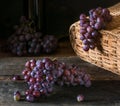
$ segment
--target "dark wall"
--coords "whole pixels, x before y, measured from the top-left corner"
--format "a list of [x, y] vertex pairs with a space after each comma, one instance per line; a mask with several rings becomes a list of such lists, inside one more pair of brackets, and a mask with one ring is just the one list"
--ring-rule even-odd
[[14, 24], [18, 23], [19, 16], [20, 17], [23, 13], [23, 1], [21, 0], [0, 0], [0, 37], [6, 37], [10, 35], [13, 25], [16, 25]]
[[[81, 12], [87, 13], [87, 12], [89, 9], [97, 7], [97, 6], [108, 7], [115, 4], [120, 1], [120, 0], [42, 0], [46, 3], [45, 10], [45, 29], [46, 33], [51, 34], [53, 34], [57, 36], [62, 35], [68, 35], [69, 26], [76, 21], [79, 20], [79, 16]], [[1, 0], [0, 3], [0, 37], [6, 37], [10, 36], [10, 35], [12, 31], [13, 25], [17, 24], [21, 15], [25, 15], [26, 11], [27, 8], [25, 7], [24, 2], [28, 0]]]

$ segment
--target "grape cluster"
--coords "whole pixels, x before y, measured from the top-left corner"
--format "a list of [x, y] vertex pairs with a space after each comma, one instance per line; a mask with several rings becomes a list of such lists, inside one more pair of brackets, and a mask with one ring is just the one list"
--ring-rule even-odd
[[110, 12], [107, 8], [103, 8], [99, 7], [95, 9], [91, 9], [89, 12], [89, 16], [88, 18], [85, 14], [81, 14], [80, 17], [80, 27], [81, 25], [80, 31], [81, 37], [80, 35], [80, 40], [82, 40], [83, 44], [83, 49], [84, 51], [88, 51], [89, 49], [93, 49], [97, 46], [97, 42], [98, 42], [100, 37], [100, 33], [99, 30], [104, 29], [105, 29], [107, 23], [111, 21], [112, 19], [112, 15], [111, 17]]
[[90, 87], [91, 83], [89, 74], [85, 73], [85, 70], [81, 69], [78, 67], [74, 65], [68, 65], [67, 68], [66, 67], [62, 75], [58, 80], [57, 82], [60, 86], [64, 85], [73, 86], [80, 85], [84, 85], [86, 87]]
[[26, 100], [30, 102], [32, 102], [37, 99], [37, 98], [42, 96], [46, 96], [53, 92], [54, 90], [54, 85], [56, 84], [61, 86], [66, 85], [74, 85], [72, 86], [79, 85], [86, 85], [84, 86], [89, 87], [91, 85], [90, 76], [83, 70], [82, 70], [76, 66], [70, 65], [69, 66], [64, 63], [57, 60], [52, 60], [49, 58], [42, 58], [44, 59], [36, 60], [32, 59], [32, 60], [26, 62], [25, 67], [25, 68], [22, 72], [22, 74], [24, 77], [25, 82], [28, 84], [28, 91], [27, 89], [25, 93], [26, 97]]
[[51, 53], [56, 50], [57, 44], [57, 38], [56, 38], [52, 35], [46, 35], [43, 37], [41, 32], [37, 32], [36, 29], [35, 24], [33, 20], [29, 20], [28, 18], [28, 20], [24, 17], [22, 16], [20, 19], [20, 25], [18, 25], [14, 26], [15, 31], [14, 31], [13, 35], [9, 37], [8, 41], [8, 45], [9, 49], [12, 53], [16, 55], [21, 56], [29, 54], [33, 54], [37, 55], [43, 52], [46, 53]]

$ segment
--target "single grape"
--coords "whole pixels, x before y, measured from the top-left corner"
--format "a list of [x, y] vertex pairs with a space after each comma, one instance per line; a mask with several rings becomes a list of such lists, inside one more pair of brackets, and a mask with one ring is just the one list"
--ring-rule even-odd
[[86, 15], [85, 14], [81, 14], [80, 16], [80, 20], [82, 20], [86, 19]]
[[88, 51], [89, 49], [89, 45], [84, 45], [83, 48], [84, 51]]
[[77, 101], [80, 102], [84, 101], [84, 96], [81, 94], [80, 93], [77, 97]]
[[95, 38], [96, 37], [99, 35], [98, 31], [94, 30], [91, 34], [91, 36]]
[[21, 80], [21, 77], [18, 75], [14, 75], [16, 76], [13, 76], [12, 80], [15, 81]]
[[87, 32], [90, 33], [94, 30], [91, 26], [88, 26], [87, 28]]
[[40, 91], [36, 90], [33, 91], [33, 96], [38, 97], [40, 97], [41, 93], [40, 95]]
[[80, 41], [81, 39], [83, 41], [85, 38], [84, 34], [83, 36], [82, 34], [80, 37]]
[[84, 45], [88, 45], [89, 43], [90, 42], [86, 39], [84, 39], [83, 42]]
[[29, 102], [34, 102], [35, 100], [34, 96], [30, 94], [26, 96], [26, 100]]

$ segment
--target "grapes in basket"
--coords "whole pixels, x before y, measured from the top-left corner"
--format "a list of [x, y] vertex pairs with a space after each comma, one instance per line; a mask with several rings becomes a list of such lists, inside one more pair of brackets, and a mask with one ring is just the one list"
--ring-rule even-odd
[[112, 19], [112, 15], [111, 17], [110, 12], [107, 8], [103, 8], [99, 7], [98, 8], [92, 9], [89, 11], [89, 16], [87, 16], [84, 14], [80, 14], [80, 18], [79, 16], [80, 20], [80, 40], [82, 41], [83, 45], [83, 49], [84, 51], [88, 51], [90, 49], [94, 49], [97, 45], [98, 41], [99, 43], [100, 37], [100, 31], [101, 29], [105, 29], [107, 23], [111, 21]]

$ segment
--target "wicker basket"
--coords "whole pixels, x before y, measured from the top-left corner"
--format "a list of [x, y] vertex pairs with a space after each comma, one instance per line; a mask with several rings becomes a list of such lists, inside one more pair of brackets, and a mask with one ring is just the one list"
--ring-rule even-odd
[[87, 51], [83, 51], [82, 47], [82, 43], [80, 39], [80, 28], [79, 21], [71, 25], [69, 31], [70, 41], [73, 48], [76, 54], [82, 59], [95, 65], [105, 69], [112, 72], [120, 75], [120, 3], [117, 4], [109, 8], [110, 12], [113, 17], [112, 23], [111, 21], [107, 26], [107, 29], [105, 30], [101, 30], [101, 34], [102, 36], [100, 42], [101, 40], [102, 52], [98, 48], [100, 47], [93, 49], [95, 50], [90, 50], [86, 52]]

